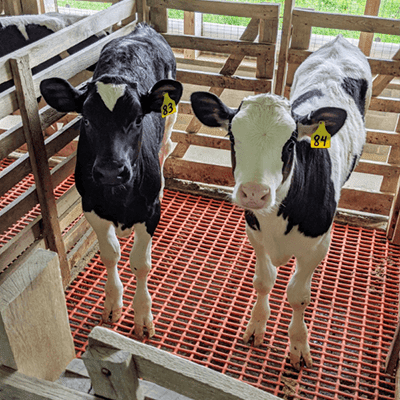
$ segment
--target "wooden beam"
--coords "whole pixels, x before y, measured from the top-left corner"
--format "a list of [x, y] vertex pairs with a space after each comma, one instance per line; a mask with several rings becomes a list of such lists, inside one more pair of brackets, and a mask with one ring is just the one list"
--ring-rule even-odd
[[[202, 28], [202, 14], [193, 12], [184, 11], [184, 34], [187, 35], [197, 36], [201, 36]], [[184, 49], [184, 58], [191, 59], [196, 59], [200, 53], [200, 50], [197, 49], [193, 50], [188, 49]]]
[[215, 0], [193, 0], [189, 1], [185, 0], [147, 0], [147, 6], [157, 6], [176, 9], [193, 12], [207, 13], [228, 16], [235, 16], [262, 19], [266, 19], [275, 18], [279, 4], [246, 4], [234, 2]]
[[399, 321], [395, 332], [393, 338], [386, 360], [385, 365], [385, 372], [390, 375], [392, 375], [399, 362], [400, 344], [400, 323]]
[[[233, 378], [174, 355], [167, 352], [128, 338], [106, 328], [95, 326], [89, 336], [89, 349], [102, 349], [107, 348], [129, 353], [133, 356], [136, 371], [141, 378], [188, 397], [194, 400], [203, 400], [207, 399], [220, 400], [280, 400], [279, 398], [266, 392]], [[138, 379], [133, 375], [131, 379]]]
[[59, 256], [61, 272], [64, 280], [69, 280], [69, 267], [57, 217], [57, 211], [46, 150], [42, 131], [32, 77], [29, 64], [29, 56], [27, 55], [16, 59], [10, 59], [10, 63], [17, 92], [17, 96], [23, 124], [24, 132], [27, 143], [30, 156], [30, 161], [35, 179], [37, 191], [42, 213], [44, 226], [44, 237], [49, 249], [56, 252]]

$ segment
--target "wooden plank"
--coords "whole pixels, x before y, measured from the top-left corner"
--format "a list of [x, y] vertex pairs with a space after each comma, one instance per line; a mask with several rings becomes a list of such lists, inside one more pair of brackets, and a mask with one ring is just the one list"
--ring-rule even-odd
[[379, 97], [381, 98], [372, 98], [371, 101], [370, 105], [369, 110], [396, 113], [400, 113], [400, 100], [394, 100], [390, 98], [385, 98]]
[[67, 280], [69, 275], [69, 267], [57, 217], [57, 210], [52, 185], [50, 171], [40, 121], [38, 110], [29, 63], [29, 56], [25, 55], [20, 58], [10, 59], [10, 63], [17, 92], [19, 106], [23, 123], [24, 132], [30, 156], [30, 161], [35, 179], [38, 197], [41, 207], [41, 211], [43, 218], [44, 227], [43, 234], [49, 249], [56, 252], [59, 255], [61, 271], [64, 279]]
[[[397, 184], [397, 180], [400, 174], [400, 165], [398, 164], [396, 165], [388, 163], [370, 161], [366, 160], [361, 160], [357, 166], [356, 165], [355, 172], [356, 172], [374, 175], [380, 175], [388, 178], [395, 179]], [[390, 192], [394, 193], [394, 190]]]
[[22, 5], [20, 1], [10, 0], [3, 0], [3, 4], [5, 15], [9, 15], [10, 16], [15, 15], [19, 15], [23, 14], [22, 7]]
[[286, 84], [287, 63], [288, 59], [288, 53], [291, 35], [292, 25], [292, 14], [295, 3], [295, 0], [286, 0], [285, 3], [281, 37], [281, 41], [278, 59], [278, 66], [275, 83], [274, 93], [278, 95], [283, 95]]
[[207, 13], [228, 16], [248, 17], [249, 18], [266, 19], [275, 18], [279, 4], [245, 4], [228, 1], [208, 0], [193, 0], [189, 1], [185, 0], [147, 0], [148, 7], [157, 6], [193, 12]]
[[[367, 56], [370, 56], [370, 54], [372, 46], [374, 34], [372, 33], [361, 32], [360, 35], [359, 43], [359, 47], [363, 53]], [[364, 15], [378, 16], [380, 5], [380, 0], [367, 0], [366, 3]]]
[[233, 378], [196, 364], [187, 360], [123, 336], [108, 329], [96, 326], [89, 335], [89, 347], [107, 347], [124, 351], [132, 354], [136, 368], [142, 378], [195, 400], [211, 399], [216, 400], [279, 400], [279, 398]]
[[173, 178], [178, 177], [183, 180], [225, 186], [234, 186], [235, 183], [231, 167], [220, 166], [178, 159], [174, 159], [168, 158], [164, 165], [164, 174], [165, 178]]
[[74, 345], [68, 321], [68, 316], [60, 273], [60, 267], [57, 254], [49, 250], [37, 249], [23, 265], [16, 269], [6, 270], [0, 277], [0, 343], [1, 349], [0, 360], [2, 364], [29, 376], [52, 381], [56, 380], [75, 355]]
[[150, 18], [150, 22], [151, 24], [157, 32], [162, 33], [166, 33], [168, 29], [168, 20], [167, 9], [162, 7], [151, 7], [149, 16]]
[[248, 91], [255, 91], [265, 93], [270, 92], [272, 84], [271, 80], [263, 79], [239, 77], [240, 76], [225, 76], [214, 73], [205, 73], [179, 69], [177, 72], [177, 79], [183, 83], [194, 84], [199, 85], [216, 87], [224, 89], [230, 89]]
[[98, 397], [67, 388], [58, 384], [39, 379], [29, 377], [10, 368], [0, 365], [0, 400], [54, 400], [98, 400]]
[[11, 79], [12, 79], [11, 70], [7, 60], [18, 57], [26, 54], [30, 54], [30, 66], [33, 67], [50, 58], [61, 53], [76, 44], [122, 20], [135, 11], [135, 4], [134, 0], [124, 0], [106, 10], [101, 11], [55, 33], [31, 44], [21, 49], [0, 58], [0, 84]]
[[389, 193], [375, 192], [370, 192], [354, 189], [350, 189], [344, 188], [341, 193], [341, 197], [339, 203], [339, 207], [345, 209], [365, 212], [375, 214], [385, 215], [389, 215], [390, 210], [394, 195]]
[[[259, 43], [268, 43], [276, 45], [277, 41], [277, 37], [279, 21], [279, 14], [277, 14], [277, 18], [269, 21], [264, 20], [260, 20], [259, 29]], [[257, 57], [256, 72], [256, 78], [262, 78], [273, 79], [274, 75], [275, 68], [276, 46], [275, 47], [273, 57], [267, 56], [266, 55]]]
[[230, 141], [228, 138], [204, 134], [196, 133], [198, 134], [188, 134], [184, 131], [174, 130], [172, 132], [171, 138], [173, 142], [177, 142], [188, 145], [193, 145], [206, 147], [218, 149], [229, 150], [231, 149]]
[[213, 38], [199, 37], [191, 35], [162, 34], [171, 47], [188, 49], [227, 54], [233, 53], [242, 56], [248, 56], [255, 57], [264, 56], [268, 59], [273, 59], [275, 50], [275, 44], [245, 42], [242, 40], [215, 39]]
[[295, 8], [293, 11], [293, 24], [304, 24], [315, 27], [327, 28], [345, 30], [366, 32], [386, 34], [397, 35], [400, 30], [400, 20], [392, 19], [387, 18], [387, 19], [371, 16], [359, 16], [333, 13], [319, 12]]
[[390, 146], [399, 146], [400, 148], [400, 134], [392, 131], [375, 130], [371, 130], [367, 129], [367, 143]]
[[82, 358], [87, 369], [96, 395], [107, 399], [118, 400], [132, 399], [133, 400], [144, 400], [139, 387], [138, 371], [134, 362], [132, 354], [128, 352], [100, 346], [90, 345], [87, 349]]

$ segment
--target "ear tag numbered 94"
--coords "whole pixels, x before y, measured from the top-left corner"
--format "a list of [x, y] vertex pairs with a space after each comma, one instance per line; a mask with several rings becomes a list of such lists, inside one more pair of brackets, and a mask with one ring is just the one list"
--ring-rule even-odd
[[164, 93], [164, 98], [163, 103], [161, 109], [161, 114], [163, 118], [167, 117], [167, 116], [172, 114], [176, 112], [176, 104], [174, 100], [170, 98], [168, 93]]
[[311, 148], [330, 148], [331, 144], [331, 135], [327, 132], [324, 121], [321, 121], [317, 129], [311, 136]]

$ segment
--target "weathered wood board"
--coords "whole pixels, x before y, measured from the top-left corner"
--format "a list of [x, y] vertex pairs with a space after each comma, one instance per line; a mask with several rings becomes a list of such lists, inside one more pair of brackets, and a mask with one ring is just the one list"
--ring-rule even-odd
[[57, 254], [48, 250], [38, 249], [33, 253], [29, 259], [18, 268], [5, 271], [0, 277], [0, 362], [6, 366], [13, 368], [26, 375], [52, 381], [56, 380], [68, 364], [75, 356], [74, 345], [68, 321], [68, 316]]

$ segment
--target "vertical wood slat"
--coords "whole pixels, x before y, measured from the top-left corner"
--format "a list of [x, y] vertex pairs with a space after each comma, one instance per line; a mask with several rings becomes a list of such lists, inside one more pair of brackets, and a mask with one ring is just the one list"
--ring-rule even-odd
[[[400, 244], [400, 178], [397, 183], [397, 188], [395, 192], [395, 196], [392, 203], [391, 210], [389, 216], [389, 220], [386, 234], [389, 239], [395, 244]], [[400, 116], [399, 114], [395, 131], [400, 135]], [[392, 146], [391, 154], [393, 150], [395, 153], [393, 157], [400, 157], [398, 148], [394, 149]]]
[[5, 15], [11, 16], [14, 15], [19, 15], [23, 14], [21, 1], [19, 0], [18, 1], [14, 0], [2, 0], [5, 2], [3, 3]]
[[146, 0], [137, 0], [136, 3], [137, 12], [138, 16], [138, 22], [149, 22], [149, 8], [147, 5]]
[[278, 95], [284, 95], [284, 89], [286, 85], [287, 64], [288, 56], [288, 51], [290, 44], [291, 35], [292, 29], [292, 18], [295, 0], [286, 0], [285, 2], [283, 20], [280, 47], [278, 61], [278, 67], [277, 71], [276, 76], [274, 93]]
[[[193, 12], [184, 11], [184, 34], [187, 35], [201, 36], [202, 28], [202, 14]], [[197, 50], [184, 49], [184, 58], [191, 59], [196, 59], [201, 51]]]
[[257, 57], [256, 73], [256, 77], [259, 78], [273, 79], [274, 75], [276, 50], [277, 37], [279, 21], [279, 7], [277, 18], [268, 20], [260, 20], [259, 27], [259, 43], [269, 43], [275, 45], [274, 57], [273, 60], [266, 60], [264, 56]]
[[151, 24], [157, 32], [162, 33], [167, 33], [168, 27], [168, 21], [167, 8], [163, 7], [150, 7], [149, 16], [150, 22]]
[[[360, 32], [359, 47], [366, 56], [370, 56], [374, 35], [374, 33], [364, 32]], [[365, 9], [364, 15], [377, 16], [379, 12], [381, 0], [367, 0], [366, 4]]]
[[10, 59], [10, 64], [16, 88], [18, 102], [23, 123], [23, 128], [29, 153], [43, 219], [43, 232], [46, 243], [49, 249], [58, 253], [62, 277], [64, 286], [69, 279], [70, 271], [64, 245], [58, 220], [56, 204], [45, 145], [40, 120], [31, 72], [29, 64], [29, 55], [25, 55], [17, 58]]
[[[293, 27], [291, 45], [289, 51], [290, 53], [290, 49], [301, 50], [306, 50], [309, 48], [310, 44], [312, 30], [312, 26], [304, 22], [299, 18], [295, 18], [293, 21]], [[290, 86], [292, 85], [293, 81], [294, 74], [299, 65], [295, 64], [289, 64], [287, 68], [287, 80], [286, 84]]]

